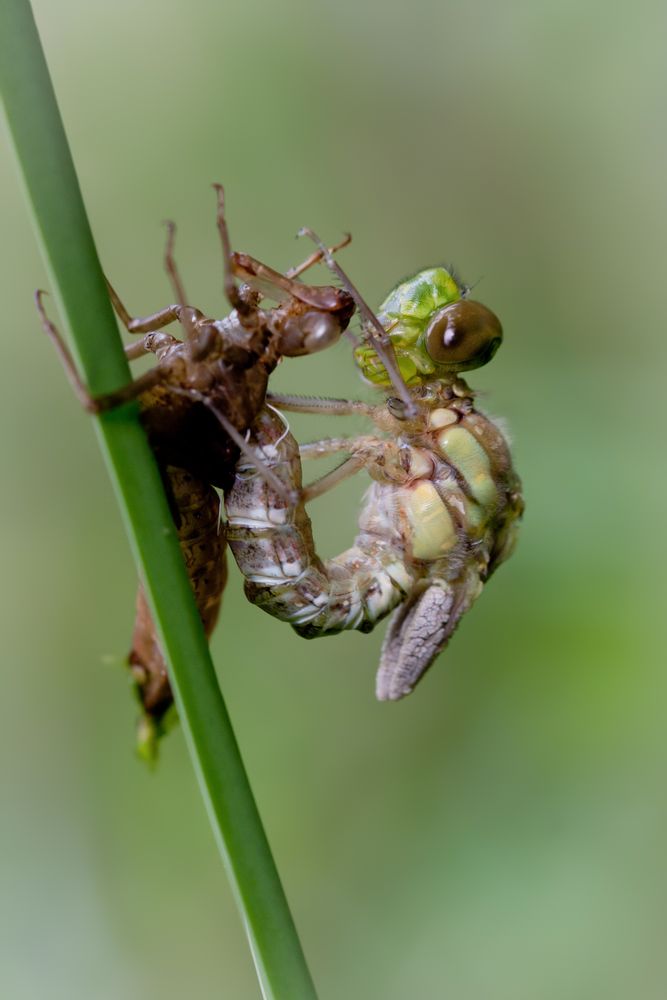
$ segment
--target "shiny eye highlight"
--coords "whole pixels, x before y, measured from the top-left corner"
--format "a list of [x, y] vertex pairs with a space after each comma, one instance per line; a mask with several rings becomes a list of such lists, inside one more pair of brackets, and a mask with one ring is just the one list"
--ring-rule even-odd
[[289, 318], [283, 328], [280, 343], [281, 354], [292, 357], [318, 352], [335, 343], [340, 337], [342, 331], [347, 324], [337, 314], [315, 310], [311, 310], [300, 316]]
[[437, 365], [445, 367], [452, 371], [469, 370], [483, 365], [490, 361], [502, 341], [502, 327], [496, 315], [481, 303], [471, 300], [463, 299], [446, 306], [435, 313], [426, 331], [424, 343], [429, 356]]

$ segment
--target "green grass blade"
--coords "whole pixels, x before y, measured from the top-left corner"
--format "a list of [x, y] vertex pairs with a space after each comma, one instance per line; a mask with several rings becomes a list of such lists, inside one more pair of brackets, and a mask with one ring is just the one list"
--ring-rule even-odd
[[[315, 992], [247, 778], [209, 654], [156, 467], [133, 405], [98, 417], [95, 424], [167, 658], [177, 706], [209, 816], [246, 927], [264, 997], [290, 1000], [315, 997]], [[130, 375], [116, 327], [44, 56], [28, 0], [0, 0], [0, 83], [9, 125], [59, 309], [86, 381], [94, 394], [109, 391], [128, 381]]]

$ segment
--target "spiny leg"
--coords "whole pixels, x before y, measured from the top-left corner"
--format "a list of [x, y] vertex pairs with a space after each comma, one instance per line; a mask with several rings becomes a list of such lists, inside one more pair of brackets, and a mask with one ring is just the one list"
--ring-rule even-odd
[[230, 266], [234, 275], [253, 287], [275, 299], [290, 297], [318, 309], [335, 312], [345, 306], [352, 303], [348, 293], [334, 286], [316, 286], [303, 283], [279, 272], [246, 253], [235, 251], [231, 254]]
[[223, 259], [224, 288], [225, 294], [232, 307], [237, 310], [241, 318], [247, 315], [251, 310], [248, 302], [243, 299], [234, 279], [233, 256], [226, 219], [224, 187], [218, 183], [214, 183], [213, 187], [217, 195], [217, 225], [222, 245]]
[[[128, 332], [132, 334], [155, 332], [175, 321], [181, 321], [182, 310], [181, 304], [172, 304], [145, 317], [132, 317], [127, 310], [111, 283], [105, 278], [108, 291], [114, 310]], [[204, 318], [202, 312], [192, 307], [188, 308], [195, 323]]]
[[327, 438], [305, 443], [299, 445], [299, 454], [302, 459], [312, 460], [333, 455], [343, 451], [352, 454], [362, 454], [367, 458], [383, 454], [395, 447], [393, 443], [373, 435], [358, 435], [354, 437]]
[[355, 451], [360, 441], [365, 439], [356, 437], [350, 438], [328, 438], [305, 443], [299, 445], [299, 453], [301, 458], [307, 460], [312, 460], [343, 452], [351, 453]]
[[[323, 258], [323, 251], [319, 249], [314, 252], [300, 264], [290, 269], [285, 273], [287, 278], [294, 279], [298, 277], [311, 267], [320, 262]], [[332, 255], [350, 244], [352, 237], [348, 232], [341, 241], [328, 249], [328, 253]]]
[[[224, 279], [225, 292], [231, 304], [239, 312], [239, 317], [246, 327], [253, 327], [252, 318], [257, 304], [251, 298], [245, 299], [233, 278], [237, 277], [247, 283], [269, 286], [274, 299], [276, 289], [313, 307], [327, 311], [336, 311], [345, 305], [348, 296], [339, 289], [331, 286], [311, 286], [297, 281], [289, 274], [282, 274], [248, 254], [231, 250], [231, 247], [225, 213], [224, 189], [221, 184], [213, 184], [218, 196], [217, 222], [223, 249]], [[305, 261], [305, 266], [309, 266], [309, 262]]]
[[42, 300], [44, 292], [38, 289], [35, 294], [35, 302], [44, 330], [54, 346], [64, 368], [68, 379], [77, 398], [87, 412], [95, 414], [115, 408], [137, 397], [160, 382], [162, 378], [162, 373], [159, 368], [153, 368], [125, 386], [109, 393], [93, 396], [81, 379], [69, 350], [57, 328], [47, 315]]
[[180, 318], [185, 334], [187, 344], [193, 345], [196, 327], [194, 321], [186, 304], [186, 298], [184, 288], [178, 271], [173, 252], [176, 227], [172, 221], [167, 221], [167, 238], [164, 258], [165, 268], [170, 279], [179, 304]]
[[[173, 222], [167, 222], [167, 238], [164, 259], [165, 267], [179, 302], [168, 306], [145, 317], [132, 317], [110, 282], [105, 278], [107, 288], [114, 310], [128, 332], [132, 334], [149, 333], [155, 332], [175, 321], [179, 321], [185, 330], [187, 342], [192, 343], [197, 331], [211, 322], [197, 308], [186, 305], [184, 288], [177, 269], [173, 252], [175, 232], [176, 227]], [[133, 359], [149, 352], [152, 348], [137, 348], [130, 351], [126, 348], [128, 358]], [[176, 338], [172, 338], [173, 342], [177, 342]]]
[[54, 346], [64, 368], [68, 379], [75, 394], [80, 403], [88, 412], [95, 413], [97, 409], [93, 398], [85, 385], [81, 380], [70, 352], [55, 325], [47, 315], [42, 300], [45, 292], [38, 289], [35, 293], [35, 302], [44, 330]]
[[298, 234], [308, 236], [320, 249], [324, 263], [339, 279], [356, 304], [360, 314], [374, 332], [373, 341], [373, 347], [383, 364], [397, 395], [403, 400], [408, 416], [415, 416], [416, 408], [397, 366], [392, 344], [385, 330], [374, 313], [346, 274], [338, 264], [321, 239], [309, 227], [303, 227]]
[[334, 415], [351, 415], [360, 414], [372, 418], [378, 408], [372, 405], [361, 401], [341, 399], [313, 397], [303, 397], [289, 394], [267, 393], [266, 398], [268, 402], [277, 408], [291, 412], [314, 414], [320, 413]]

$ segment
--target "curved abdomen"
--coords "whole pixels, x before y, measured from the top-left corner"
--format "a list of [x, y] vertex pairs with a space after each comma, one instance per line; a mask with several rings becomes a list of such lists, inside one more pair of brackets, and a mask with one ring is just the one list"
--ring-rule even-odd
[[[384, 643], [376, 691], [380, 699], [398, 699], [409, 692], [448, 641], [461, 618], [479, 594], [485, 581], [512, 549], [517, 519], [522, 511], [520, 489], [505, 439], [497, 427], [476, 411], [442, 407], [424, 415], [423, 423], [397, 442], [379, 440], [366, 466], [375, 480], [365, 496], [354, 546], [326, 562], [316, 554], [310, 521], [302, 503], [285, 501], [246, 461], [237, 466], [237, 478], [226, 500], [229, 545], [245, 578], [247, 597], [272, 616], [292, 624], [301, 635], [311, 638], [350, 629], [370, 631], [381, 618], [397, 607]], [[254, 426], [255, 440], [264, 462], [290, 491], [301, 489], [301, 470], [298, 446], [276, 414], [265, 409]]]
[[[231, 549], [244, 576], [246, 593], [250, 601], [278, 619], [288, 622], [307, 638], [348, 629], [371, 630], [376, 622], [402, 601], [414, 582], [406, 568], [398, 534], [381, 536], [361, 529], [354, 546], [332, 559], [323, 562], [316, 553], [310, 520], [302, 502], [288, 503], [243, 459], [237, 467], [236, 481], [225, 502], [228, 521], [227, 536]], [[264, 462], [290, 491], [301, 489], [301, 465], [297, 443], [274, 412], [264, 409], [255, 424], [254, 439]]]

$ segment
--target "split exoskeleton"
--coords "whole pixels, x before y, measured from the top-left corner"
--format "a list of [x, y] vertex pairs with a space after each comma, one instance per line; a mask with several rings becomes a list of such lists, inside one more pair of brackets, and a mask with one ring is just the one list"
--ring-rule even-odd
[[[94, 398], [80, 380], [69, 352], [36, 296], [44, 327], [56, 347], [78, 398], [90, 412], [100, 412], [136, 399], [162, 474], [196, 601], [207, 635], [215, 626], [226, 578], [225, 546], [228, 541], [246, 581], [248, 599], [310, 639], [354, 628], [365, 632], [394, 610], [383, 647], [377, 685], [379, 699], [397, 699], [408, 693], [437, 656], [495, 568], [511, 553], [523, 503], [507, 442], [497, 425], [475, 408], [473, 394], [458, 373], [487, 364], [502, 340], [501, 324], [490, 310], [467, 297], [467, 289], [445, 268], [431, 268], [396, 286], [375, 316], [336, 262], [332, 253], [309, 231], [319, 248], [302, 264], [283, 275], [247, 255], [230, 251], [222, 190], [218, 185], [218, 225], [223, 247], [225, 291], [233, 312], [217, 321], [188, 305], [173, 259], [173, 226], [170, 230], [165, 261], [178, 302], [144, 319], [132, 319], [110, 285], [113, 307], [129, 332], [143, 337], [125, 349], [129, 360], [154, 353], [156, 365], [120, 390]], [[356, 305], [362, 322], [362, 339], [353, 353], [363, 376], [386, 396], [379, 404], [266, 394], [269, 376], [281, 358], [309, 354], [332, 345], [346, 331]], [[364, 467], [373, 481], [365, 497], [354, 546], [330, 560], [318, 558], [305, 504]], [[149, 753], [172, 698], [166, 668], [141, 586], [129, 661], [144, 710], [142, 740]], [[362, 414], [376, 427], [374, 433], [355, 438], [331, 438], [298, 447], [280, 410], [333, 415]], [[344, 463], [305, 489], [302, 485], [301, 459], [348, 454]], [[324, 260], [344, 287], [306, 285], [296, 279], [318, 260]], [[218, 488], [225, 493], [227, 525], [220, 531]], [[175, 320], [183, 326], [183, 341], [162, 330]], [[265, 292], [279, 304], [267, 310], [261, 303]]]
[[[278, 492], [247, 456], [240, 457], [235, 483], [226, 496], [228, 542], [245, 579], [248, 599], [273, 616], [292, 624], [307, 639], [351, 629], [369, 632], [381, 618], [394, 610], [382, 649], [376, 689], [378, 699], [398, 699], [409, 693], [442, 649], [496, 567], [511, 554], [523, 505], [520, 482], [514, 470], [507, 442], [499, 427], [475, 408], [474, 395], [458, 373], [484, 365], [492, 358], [502, 339], [501, 323], [488, 308], [467, 298], [467, 291], [446, 268], [431, 268], [396, 286], [374, 317], [351, 284], [345, 281], [361, 312], [366, 337], [354, 353], [363, 376], [387, 395], [378, 405], [342, 400], [325, 400], [269, 395], [271, 405], [258, 416], [251, 441], [262, 461], [284, 485]], [[373, 481], [365, 497], [353, 546], [333, 559], [323, 560], [317, 556], [305, 503], [364, 467]], [[324, 414], [364, 414], [375, 426], [377, 433], [351, 439], [329, 439], [299, 447], [277, 410]], [[303, 491], [301, 487], [301, 459], [336, 454], [349, 454], [341, 466]], [[386, 365], [387, 345], [379, 356], [377, 329], [386, 335], [395, 364]], [[331, 268], [342, 274], [329, 255], [323, 255]]]
[[[280, 274], [249, 255], [231, 252], [225, 219], [223, 190], [218, 184], [218, 225], [223, 246], [225, 291], [233, 312], [218, 321], [187, 305], [173, 257], [173, 225], [170, 229], [165, 262], [178, 302], [146, 318], [132, 319], [110, 285], [109, 292], [116, 312], [130, 334], [141, 334], [141, 340], [125, 348], [129, 360], [150, 353], [156, 356], [156, 365], [120, 390], [93, 398], [81, 380], [68, 350], [43, 308], [41, 292], [36, 297], [44, 328], [57, 349], [78, 399], [89, 412], [99, 413], [137, 398], [145, 427], [160, 468], [202, 621], [209, 637], [217, 619], [226, 578], [224, 532], [219, 528], [220, 499], [216, 489], [230, 489], [239, 453], [254, 455], [245, 438], [264, 402], [269, 376], [281, 358], [310, 354], [334, 344], [348, 325], [355, 307], [349, 293], [332, 286], [309, 286], [296, 279], [323, 255], [319, 250], [286, 274]], [[139, 741], [149, 755], [172, 697], [167, 671], [141, 585], [137, 599], [137, 613], [129, 661], [144, 711]], [[178, 320], [185, 334], [182, 341], [162, 330], [165, 326]], [[276, 307], [262, 308], [259, 288], [270, 289]], [[268, 468], [260, 470], [280, 495], [283, 486]]]

